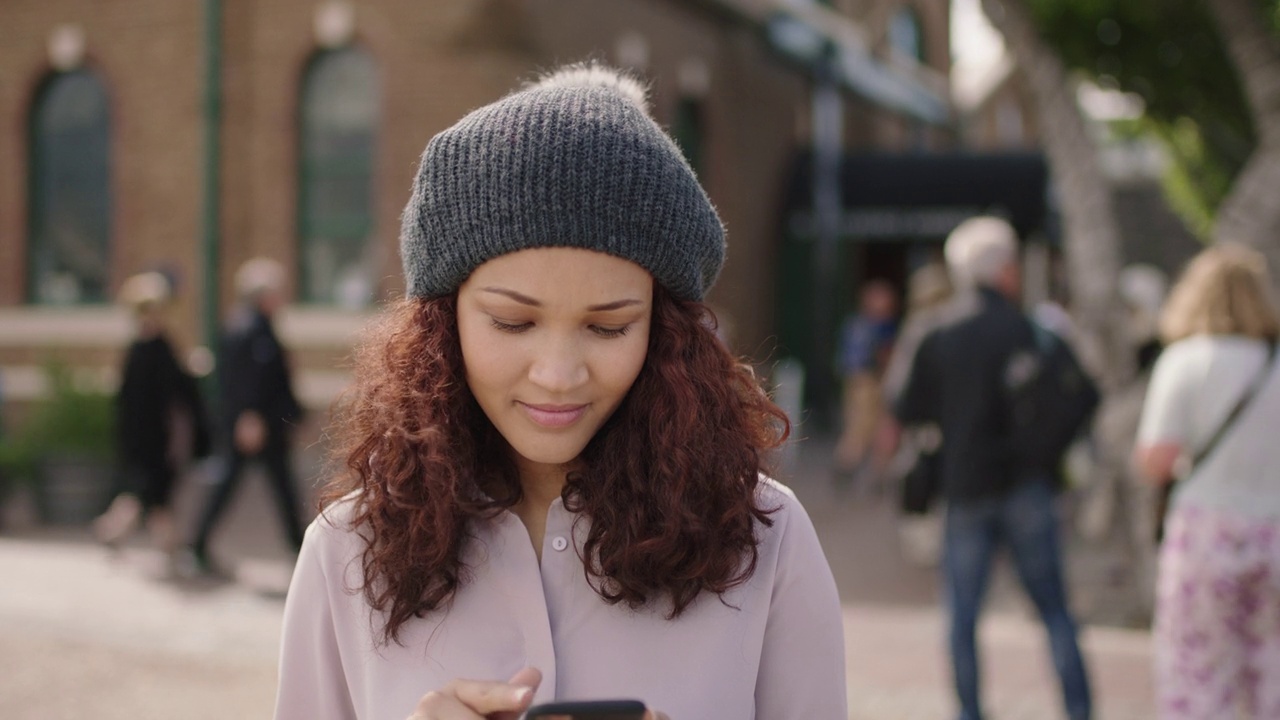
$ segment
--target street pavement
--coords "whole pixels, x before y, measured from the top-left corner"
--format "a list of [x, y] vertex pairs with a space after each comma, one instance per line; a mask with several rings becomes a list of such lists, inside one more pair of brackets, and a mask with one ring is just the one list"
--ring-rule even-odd
[[[41, 527], [24, 520], [22, 505], [5, 509], [10, 521], [0, 542], [0, 717], [6, 720], [110, 720], [266, 718], [272, 713], [281, 612], [291, 564], [262, 477], [250, 476], [244, 484], [214, 542], [213, 553], [234, 572], [234, 580], [176, 580], [168, 575], [164, 562], [139, 540], [113, 555], [92, 543], [84, 530]], [[798, 447], [796, 468], [783, 474], [812, 515], [835, 574], [844, 605], [850, 715], [855, 720], [944, 720], [954, 717], [944, 645], [945, 620], [937, 604], [936, 570], [906, 560], [890, 500], [865, 488], [836, 486], [826, 472], [827, 444], [809, 440]], [[1125, 603], [1110, 560], [1103, 551], [1072, 541], [1073, 600], [1087, 622], [1081, 634], [1101, 720], [1143, 720], [1153, 717], [1148, 631], [1114, 626], [1106, 609]], [[1050, 720], [1063, 716], [1043, 634], [1004, 562], [996, 573], [980, 633], [986, 704], [993, 720]], [[179, 513], [189, 523], [204, 487], [192, 481], [178, 498]]]

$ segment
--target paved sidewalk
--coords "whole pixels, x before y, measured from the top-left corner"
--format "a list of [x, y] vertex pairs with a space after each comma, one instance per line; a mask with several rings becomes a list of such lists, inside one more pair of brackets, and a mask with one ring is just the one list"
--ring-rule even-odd
[[[214, 550], [237, 570], [236, 582], [177, 582], [166, 579], [159, 557], [137, 545], [113, 557], [88, 541], [85, 531], [35, 528], [0, 537], [0, 718], [7, 720], [110, 720], [267, 718], [272, 712], [282, 599], [290, 567], [261, 481], [246, 482]], [[844, 599], [851, 720], [949, 719], [954, 716], [943, 644], [945, 623], [936, 603], [935, 572], [906, 563], [899, 548], [894, 519], [887, 503], [864, 495], [836, 493], [822, 473], [809, 471], [791, 481], [817, 525]], [[1043, 634], [1005, 571], [995, 577], [989, 612], [981, 628], [987, 704], [994, 720], [1051, 720], [1062, 716]], [[1153, 717], [1147, 632], [1091, 626], [1082, 633], [1101, 720], [1145, 720]]]

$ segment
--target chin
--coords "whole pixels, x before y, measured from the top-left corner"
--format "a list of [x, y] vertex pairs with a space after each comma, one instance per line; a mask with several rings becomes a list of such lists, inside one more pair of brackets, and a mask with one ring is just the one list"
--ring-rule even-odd
[[548, 447], [544, 444], [525, 444], [512, 446], [515, 452], [528, 461], [534, 463], [557, 466], [570, 464], [579, 457], [585, 445], [580, 446], [575, 444], [572, 448], [562, 447]]

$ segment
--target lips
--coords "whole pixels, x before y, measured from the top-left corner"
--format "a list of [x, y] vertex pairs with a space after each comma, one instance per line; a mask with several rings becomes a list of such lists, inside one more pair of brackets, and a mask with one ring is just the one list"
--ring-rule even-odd
[[531, 420], [538, 425], [549, 428], [563, 428], [571, 425], [578, 421], [586, 412], [588, 405], [557, 405], [531, 404], [520, 402], [519, 404]]

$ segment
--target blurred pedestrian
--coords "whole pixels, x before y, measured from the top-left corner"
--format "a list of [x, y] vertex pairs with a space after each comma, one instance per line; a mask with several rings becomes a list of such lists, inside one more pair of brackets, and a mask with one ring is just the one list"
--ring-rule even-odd
[[679, 150], [652, 117], [640, 83], [602, 66], [564, 68], [467, 116], [428, 143], [403, 220], [401, 243], [408, 297], [391, 306], [358, 355], [356, 379], [333, 428], [338, 473], [325, 493], [325, 509], [309, 529], [286, 602], [277, 719], [514, 717], [536, 700], [634, 697], [674, 718], [846, 718], [842, 620], [836, 587], [811, 521], [790, 490], [761, 474], [763, 457], [787, 437], [787, 418], [716, 336], [703, 298], [721, 269], [725, 251], [723, 225]]
[[273, 317], [284, 301], [285, 271], [277, 261], [257, 257], [244, 263], [235, 274], [235, 285], [240, 302], [225, 331], [220, 345], [217, 367], [221, 401], [222, 430], [225, 438], [224, 457], [216, 482], [200, 516], [198, 528], [191, 549], [197, 571], [207, 572], [213, 569], [209, 553], [209, 540], [248, 466], [256, 461], [265, 469], [280, 521], [290, 546], [295, 552], [302, 546], [303, 528], [291, 461], [291, 431], [304, 413], [293, 392], [289, 360], [273, 328]]
[[1076, 624], [1067, 606], [1055, 495], [1056, 480], [1047, 468], [1022, 466], [1020, 448], [1011, 447], [1010, 391], [1027, 359], [1034, 361], [1038, 332], [1018, 307], [1022, 287], [1016, 234], [1006, 221], [993, 217], [977, 217], [961, 223], [946, 240], [945, 257], [955, 283], [978, 294], [972, 312], [929, 333], [921, 343], [894, 412], [904, 426], [934, 423], [941, 429], [940, 488], [946, 502], [943, 571], [951, 625], [949, 645], [962, 720], [982, 719], [976, 627], [995, 551], [1002, 545], [1009, 549], [1020, 580], [1037, 609], [1047, 631], [1068, 717], [1074, 720], [1090, 718], [1092, 706], [1088, 679], [1078, 645]]
[[1084, 466], [1073, 471], [1089, 480], [1081, 485], [1084, 491], [1077, 526], [1082, 536], [1093, 541], [1109, 541], [1121, 551], [1121, 564], [1114, 573], [1132, 587], [1135, 604], [1129, 618], [1133, 625], [1148, 627], [1154, 607], [1155, 565], [1154, 519], [1155, 489], [1137, 473], [1132, 460], [1143, 405], [1153, 367], [1163, 347], [1159, 337], [1158, 320], [1168, 288], [1168, 279], [1164, 272], [1152, 266], [1139, 264], [1126, 267], [1120, 273], [1118, 288], [1125, 315], [1125, 341], [1133, 355], [1136, 372], [1132, 379], [1108, 393], [1100, 405], [1092, 434], [1092, 452]]
[[[908, 279], [907, 310], [884, 375], [883, 392], [887, 407], [893, 407], [906, 381], [915, 355], [921, 341], [931, 332], [966, 312], [965, 303], [954, 293], [954, 285], [943, 263], [933, 262], [916, 269]], [[937, 456], [941, 449], [941, 430], [933, 424], [921, 424], [900, 431], [895, 427], [890, 427], [889, 433], [902, 433], [891, 441], [898, 444], [898, 450], [887, 470], [888, 477], [903, 492], [908, 472], [936, 473], [939, 467]], [[903, 496], [903, 514], [898, 523], [900, 539], [905, 557], [917, 565], [935, 566], [940, 558], [941, 542], [941, 524], [936, 502], [923, 508], [907, 507], [910, 502]]]
[[1172, 291], [1161, 319], [1161, 334], [1168, 345], [1156, 363], [1143, 410], [1135, 459], [1144, 474], [1158, 484], [1176, 482], [1159, 556], [1154, 643], [1157, 701], [1161, 718], [1280, 718], [1280, 441], [1280, 375], [1276, 355], [1280, 318], [1269, 295], [1270, 281], [1262, 254], [1238, 245], [1216, 245], [1196, 256]]
[[888, 460], [887, 448], [876, 442], [878, 433], [883, 429], [886, 410], [883, 401], [881, 381], [897, 332], [897, 291], [888, 281], [876, 279], [866, 283], [861, 293], [858, 311], [847, 318], [841, 329], [839, 353], [839, 368], [843, 379], [841, 408], [842, 412], [841, 432], [836, 444], [834, 461], [837, 478], [854, 479], [861, 473], [870, 486], [877, 487]]
[[119, 491], [106, 512], [93, 522], [93, 530], [98, 540], [113, 549], [135, 531], [145, 518], [153, 545], [173, 561], [179, 542], [172, 504], [175, 485], [183, 467], [192, 460], [207, 455], [210, 449], [209, 427], [195, 379], [179, 363], [167, 334], [165, 316], [171, 297], [171, 286], [166, 277], [155, 271], [129, 277], [121, 287], [118, 300], [132, 311], [136, 334], [126, 352], [115, 402], [116, 476]]
[[972, 311], [971, 307], [960, 302], [950, 275], [945, 265], [939, 262], [931, 262], [920, 267], [910, 275], [907, 287], [907, 309], [901, 328], [892, 347], [883, 377], [882, 388], [884, 398], [891, 405], [899, 396], [906, 381], [916, 352], [922, 339], [936, 328]]

